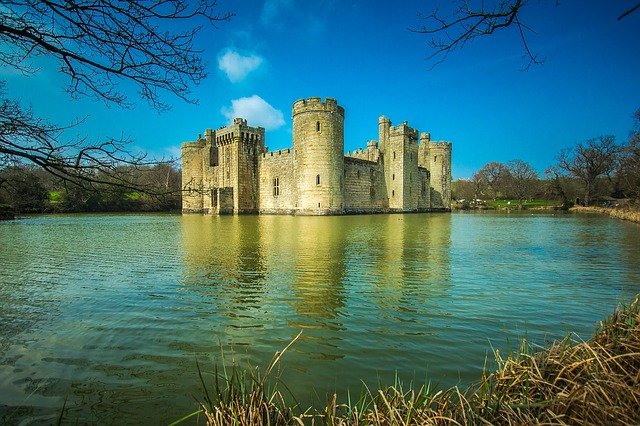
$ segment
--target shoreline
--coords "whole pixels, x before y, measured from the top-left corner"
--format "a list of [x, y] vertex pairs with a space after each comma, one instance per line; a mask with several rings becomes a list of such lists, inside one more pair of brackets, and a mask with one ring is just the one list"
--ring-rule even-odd
[[204, 393], [204, 401], [200, 401], [197, 410], [175, 421], [172, 426], [195, 417], [208, 425], [250, 425], [261, 424], [284, 425], [320, 424], [331, 425], [366, 425], [481, 424], [640, 424], [640, 410], [636, 402], [640, 399], [640, 293], [628, 305], [622, 304], [609, 316], [600, 322], [590, 340], [572, 340], [571, 335], [537, 352], [525, 339], [517, 352], [503, 358], [497, 350], [494, 354], [499, 367], [494, 371], [485, 371], [478, 382], [465, 389], [453, 388], [437, 390], [427, 383], [418, 388], [404, 387], [400, 381], [391, 386], [364, 390], [356, 400], [338, 400], [336, 395], [329, 396], [325, 407], [319, 408], [288, 405], [280, 391], [267, 385], [270, 374], [276, 370], [282, 356], [298, 339], [300, 333], [281, 351], [277, 352], [269, 366], [263, 372], [256, 370], [247, 373], [234, 370], [230, 375], [217, 373], [213, 389], [208, 390], [199, 367], [198, 371]]
[[613, 218], [624, 220], [636, 223], [640, 223], [640, 210], [636, 210], [628, 208], [624, 209], [590, 206], [574, 206], [569, 209], [569, 213], [577, 213], [598, 214], [607, 215]]

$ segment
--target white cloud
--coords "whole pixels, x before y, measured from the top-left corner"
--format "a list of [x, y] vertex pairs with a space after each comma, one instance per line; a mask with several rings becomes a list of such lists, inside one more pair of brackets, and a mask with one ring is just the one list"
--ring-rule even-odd
[[252, 54], [245, 56], [230, 48], [225, 50], [223, 54], [218, 59], [218, 67], [226, 74], [230, 81], [234, 83], [242, 80], [250, 73], [258, 68], [264, 62], [263, 58], [256, 54]]
[[223, 107], [221, 110], [222, 114], [232, 123], [234, 118], [245, 118], [250, 126], [259, 126], [263, 127], [267, 130], [275, 130], [285, 124], [283, 113], [273, 107], [258, 95], [236, 99], [231, 101], [231, 107]]

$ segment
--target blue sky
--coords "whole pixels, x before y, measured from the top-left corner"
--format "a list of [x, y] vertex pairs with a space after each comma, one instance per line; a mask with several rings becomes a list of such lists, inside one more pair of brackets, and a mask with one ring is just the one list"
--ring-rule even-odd
[[544, 64], [522, 71], [527, 62], [515, 27], [476, 41], [450, 55], [446, 61], [431, 70], [429, 37], [408, 30], [423, 25], [418, 13], [428, 14], [438, 5], [437, 1], [417, 1], [255, 0], [239, 1], [219, 0], [219, 9], [237, 14], [231, 21], [202, 31], [197, 41], [209, 65], [209, 77], [192, 91], [200, 104], [188, 105], [176, 98], [166, 97], [173, 105], [170, 112], [156, 113], [141, 100], [133, 110], [123, 110], [89, 99], [72, 100], [64, 91], [65, 79], [56, 73], [56, 63], [41, 62], [39, 74], [26, 78], [5, 69], [0, 74], [6, 80], [9, 94], [32, 106], [36, 113], [61, 125], [86, 116], [86, 122], [78, 131], [96, 140], [124, 135], [132, 137], [134, 145], [155, 155], [177, 155], [181, 142], [192, 140], [206, 128], [218, 128], [237, 116], [245, 116], [250, 124], [267, 127], [267, 145], [272, 149], [291, 147], [291, 105], [295, 100], [312, 96], [333, 97], [346, 109], [344, 151], [366, 146], [366, 140], [377, 139], [377, 116], [386, 115], [396, 124], [408, 119], [410, 126], [431, 133], [433, 139], [453, 142], [453, 178], [467, 178], [489, 161], [527, 160], [540, 172], [553, 163], [560, 149], [602, 134], [613, 134], [621, 144], [626, 141], [633, 122], [631, 114], [640, 107], [640, 10], [618, 22], [616, 17], [636, 2], [629, 0], [615, 2], [563, 0], [558, 6], [554, 0], [530, 1], [521, 18], [537, 32], [529, 35], [530, 47], [544, 58]]

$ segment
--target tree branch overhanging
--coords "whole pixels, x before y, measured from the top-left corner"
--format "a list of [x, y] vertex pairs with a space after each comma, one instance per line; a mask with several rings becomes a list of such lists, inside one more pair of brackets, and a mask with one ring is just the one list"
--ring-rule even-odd
[[202, 81], [206, 76], [206, 66], [194, 44], [196, 36], [203, 27], [197, 24], [181, 31], [167, 30], [183, 20], [198, 20], [211, 26], [231, 18], [232, 13], [216, 13], [216, 0], [170, 0], [148, 1], [118, 0], [9, 0], [4, 2], [0, 25], [0, 43], [10, 48], [0, 50], [0, 62], [24, 72], [31, 71], [31, 59], [43, 55], [55, 58], [59, 62], [61, 72], [69, 77], [68, 91], [73, 95], [87, 95], [122, 106], [131, 106], [119, 85], [128, 82], [136, 86], [141, 96], [155, 108], [161, 110], [169, 107], [161, 98], [159, 93], [168, 92], [187, 102], [196, 102], [190, 95], [189, 87]]
[[[542, 64], [543, 61], [538, 53], [530, 47], [528, 35], [534, 32], [522, 19], [523, 10], [529, 7], [531, 0], [458, 0], [452, 13], [448, 15], [442, 14], [438, 8], [428, 15], [419, 15], [424, 22], [421, 28], [410, 29], [412, 32], [429, 35], [431, 37], [428, 43], [433, 52], [428, 57], [428, 61], [434, 61], [433, 66], [442, 63], [448, 56], [452, 52], [479, 38], [492, 35], [498, 31], [504, 30], [510, 27], [515, 27], [524, 52], [523, 56], [527, 62], [525, 70], [534, 65]], [[633, 6], [627, 9], [616, 19], [620, 20], [640, 9], [640, 1]], [[556, 5], [560, 2], [555, 0]]]

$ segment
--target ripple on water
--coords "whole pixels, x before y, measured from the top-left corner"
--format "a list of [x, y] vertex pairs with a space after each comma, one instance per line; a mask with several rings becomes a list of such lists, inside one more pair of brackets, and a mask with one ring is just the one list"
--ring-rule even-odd
[[0, 418], [38, 422], [56, 418], [67, 395], [67, 418], [78, 423], [117, 423], [123, 419], [163, 424], [193, 410], [193, 395], [202, 395], [194, 361], [198, 361], [208, 379], [216, 363], [263, 367], [302, 330], [302, 335], [284, 356], [283, 381], [304, 402], [327, 390], [359, 389], [362, 383], [392, 382], [396, 373], [402, 380], [431, 380], [447, 386], [476, 379], [493, 347], [505, 352], [517, 347], [521, 336], [543, 345], [573, 330], [584, 338], [614, 305], [640, 291], [640, 240], [637, 226], [598, 217], [453, 214], [449, 215], [384, 215], [316, 218], [264, 216], [228, 217], [140, 215], [46, 216], [0, 226], [0, 321], [0, 394], [4, 395]]

